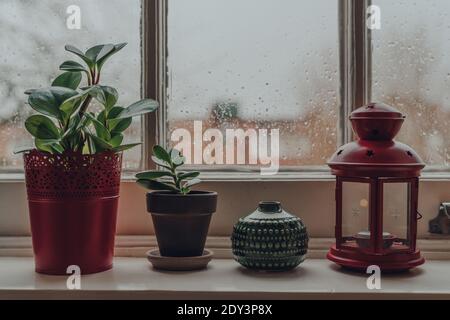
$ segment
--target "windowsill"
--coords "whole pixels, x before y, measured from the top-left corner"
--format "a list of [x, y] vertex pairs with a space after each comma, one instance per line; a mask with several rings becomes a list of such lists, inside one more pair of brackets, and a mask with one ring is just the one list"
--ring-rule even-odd
[[246, 270], [230, 259], [216, 259], [211, 262], [207, 270], [192, 272], [166, 272], [153, 270], [144, 258], [116, 258], [114, 269], [98, 274], [82, 276], [81, 283], [81, 290], [66, 290], [66, 276], [48, 276], [35, 273], [32, 257], [14, 258], [1, 257], [0, 262], [0, 299], [18, 298], [29, 299], [49, 299], [53, 298], [68, 299], [222, 299], [306, 299], [310, 298], [331, 299], [349, 299], [353, 298], [364, 299], [391, 298], [416, 299], [421, 298], [450, 298], [450, 278], [448, 274], [450, 261], [430, 261], [421, 267], [404, 274], [382, 275], [381, 290], [369, 290], [366, 286], [367, 275], [343, 271], [327, 260], [317, 259], [306, 260], [300, 267], [292, 271], [283, 273], [257, 273]]
[[[265, 176], [255, 172], [222, 172], [202, 171], [201, 178], [203, 181], [214, 182], [224, 182], [267, 181], [283, 182], [292, 181], [335, 181], [335, 177], [327, 172], [281, 172], [275, 175]], [[5, 182], [24, 182], [24, 173], [0, 173], [0, 183]], [[122, 182], [135, 182], [134, 172], [126, 172], [122, 174]]]
[[[202, 180], [208, 182], [280, 182], [293, 182], [297, 181], [310, 182], [335, 182], [335, 177], [328, 172], [324, 171], [310, 172], [297, 172], [291, 171], [279, 172], [278, 174], [270, 176], [263, 176], [256, 172], [222, 172], [202, 171], [201, 176]], [[426, 172], [421, 175], [420, 181], [425, 182], [450, 182], [450, 172]], [[24, 182], [24, 173], [9, 173], [0, 173], [0, 183], [7, 182]], [[126, 172], [122, 174], [122, 182], [135, 182], [134, 172]]]

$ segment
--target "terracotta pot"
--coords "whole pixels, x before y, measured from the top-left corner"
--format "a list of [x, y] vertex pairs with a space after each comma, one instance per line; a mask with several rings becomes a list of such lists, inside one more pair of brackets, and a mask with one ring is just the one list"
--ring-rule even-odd
[[81, 273], [86, 274], [104, 271], [112, 267], [120, 182], [122, 154], [108, 152], [94, 155], [69, 154], [61, 155], [54, 155], [34, 150], [24, 155], [25, 174], [36, 272], [55, 275], [61, 275], [66, 274], [68, 266], [75, 265], [79, 266]]
[[187, 195], [176, 194], [171, 192], [158, 191], [156, 192], [151, 192], [147, 194], [147, 210], [151, 213], [160, 252], [162, 256], [173, 257], [190, 257], [201, 256], [203, 253], [206, 239], [212, 214], [216, 211], [217, 199], [217, 192], [212, 192], [194, 191]]

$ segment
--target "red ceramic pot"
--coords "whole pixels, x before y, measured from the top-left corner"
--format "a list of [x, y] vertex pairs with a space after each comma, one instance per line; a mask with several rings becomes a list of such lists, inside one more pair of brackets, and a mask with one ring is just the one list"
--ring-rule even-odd
[[112, 267], [121, 171], [122, 154], [109, 152], [93, 155], [70, 154], [54, 155], [34, 150], [24, 154], [25, 175], [28, 198], [33, 247], [35, 258], [35, 270], [39, 273], [58, 275], [65, 275], [69, 265], [78, 265], [83, 275], [107, 270]]

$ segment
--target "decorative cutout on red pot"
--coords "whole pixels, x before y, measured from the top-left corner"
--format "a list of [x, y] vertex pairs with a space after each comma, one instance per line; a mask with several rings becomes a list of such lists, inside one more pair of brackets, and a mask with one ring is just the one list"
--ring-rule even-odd
[[69, 154], [62, 155], [45, 153], [34, 150], [24, 155], [24, 163], [26, 179], [27, 192], [29, 197], [40, 197], [60, 199], [63, 198], [80, 198], [105, 197], [117, 195], [120, 187], [121, 167], [122, 153], [107, 152], [95, 155]]

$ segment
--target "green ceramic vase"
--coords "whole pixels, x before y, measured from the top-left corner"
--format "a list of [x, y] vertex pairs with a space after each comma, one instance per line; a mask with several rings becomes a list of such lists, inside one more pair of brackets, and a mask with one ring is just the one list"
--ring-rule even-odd
[[290, 214], [283, 210], [280, 202], [261, 202], [256, 211], [244, 218], [241, 218], [234, 227], [232, 238], [232, 247], [235, 260], [247, 268], [262, 271], [283, 271], [292, 269], [296, 267], [305, 260], [309, 240], [306, 228], [302, 221], [297, 217]]

